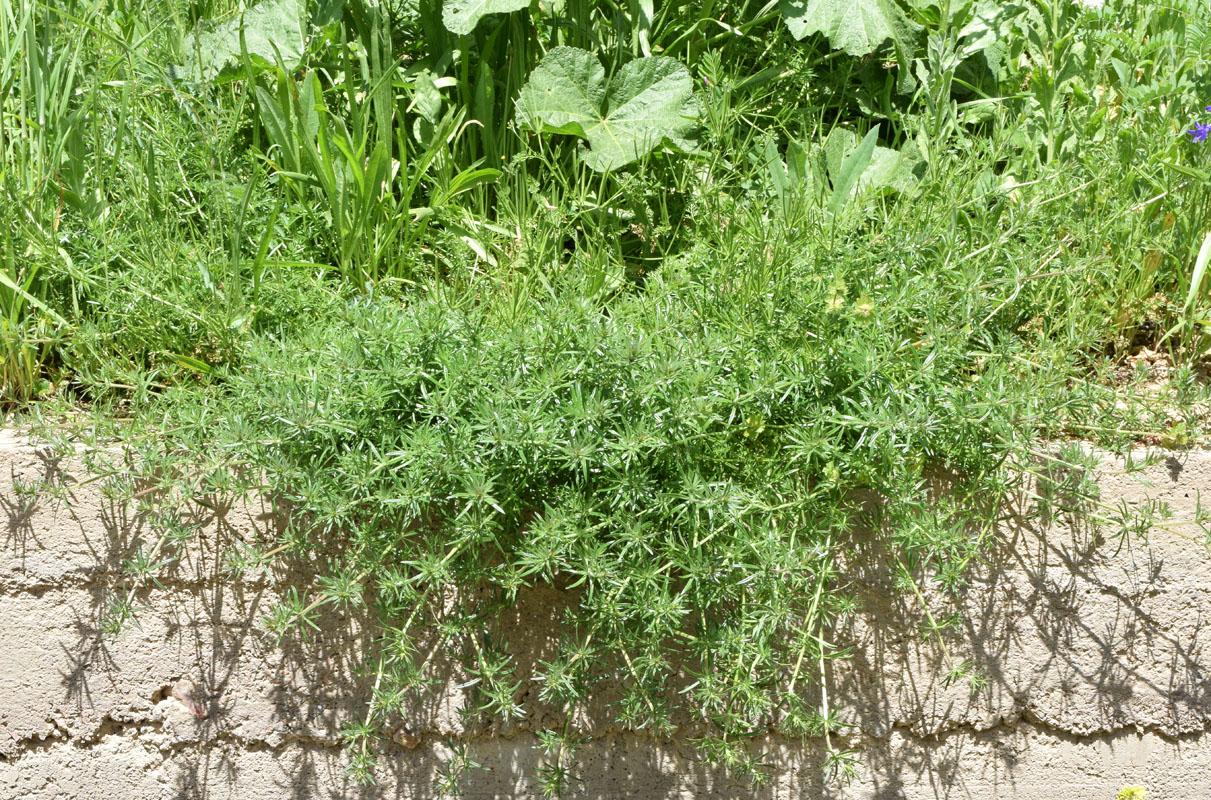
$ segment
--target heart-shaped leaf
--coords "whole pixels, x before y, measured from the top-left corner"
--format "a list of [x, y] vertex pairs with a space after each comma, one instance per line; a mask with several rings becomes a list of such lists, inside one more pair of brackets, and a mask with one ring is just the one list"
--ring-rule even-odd
[[833, 47], [856, 56], [872, 53], [890, 39], [902, 53], [912, 52], [911, 40], [921, 28], [909, 20], [893, 0], [780, 0], [780, 8], [789, 30], [797, 40], [816, 32], [823, 33]]
[[472, 32], [482, 17], [489, 14], [510, 12], [527, 7], [531, 0], [446, 0], [443, 6], [442, 20], [447, 30], [460, 35], [468, 34]]
[[519, 123], [536, 131], [577, 136], [586, 140], [590, 148], [582, 154], [590, 167], [598, 172], [613, 169], [635, 161], [666, 142], [684, 150], [693, 149], [698, 108], [693, 95], [693, 81], [687, 67], [670, 57], [646, 57], [629, 62], [608, 82], [602, 65], [593, 54], [577, 48], [561, 47], [550, 50], [522, 88], [516, 105]]
[[260, 3], [239, 13], [209, 30], [200, 30], [185, 37], [184, 48], [189, 60], [185, 67], [186, 74], [196, 80], [213, 80], [233, 70], [239, 70], [243, 57], [241, 30], [243, 34], [243, 44], [250, 59], [258, 66], [273, 66], [279, 57], [289, 69], [299, 63], [304, 48], [307, 25], [302, 0], [265, 0]]

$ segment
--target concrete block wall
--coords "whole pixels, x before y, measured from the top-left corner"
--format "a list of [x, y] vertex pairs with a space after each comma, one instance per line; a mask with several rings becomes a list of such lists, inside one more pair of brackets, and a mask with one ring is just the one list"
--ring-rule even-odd
[[[1109, 458], [1099, 482], [1107, 503], [1165, 500], [1177, 514], [1171, 529], [1140, 540], [1104, 543], [1088, 528], [1007, 523], [961, 599], [963, 625], [946, 635], [946, 652], [917, 633], [921, 610], [894, 590], [873, 537], [847, 577], [865, 610], [837, 635], [854, 645], [853, 656], [830, 667], [829, 690], [839, 716], [851, 725], [840, 742], [862, 753], [855, 777], [842, 783], [824, 781], [822, 742], [792, 743], [772, 735], [757, 744], [773, 768], [773, 780], [759, 790], [699, 761], [683, 730], [666, 742], [588, 715], [578, 777], [567, 796], [581, 798], [1012, 798], [1112, 800], [1123, 785], [1145, 785], [1150, 800], [1211, 799], [1211, 560], [1191, 519], [1200, 490], [1211, 490], [1211, 451], [1177, 453], [1144, 474], [1146, 486]], [[124, 581], [119, 564], [150, 538], [145, 521], [107, 500], [71, 460], [53, 460], [14, 431], [0, 433], [0, 498], [8, 519], [0, 538], [0, 800], [348, 798], [430, 798], [453, 742], [466, 742], [479, 768], [465, 775], [464, 798], [533, 797], [542, 757], [534, 731], [551, 722], [536, 703], [527, 703], [529, 716], [508, 726], [468, 730], [457, 713], [464, 700], [458, 664], [436, 661], [449, 679], [383, 743], [379, 785], [360, 788], [347, 777], [338, 733], [366, 698], [354, 668], [367, 643], [363, 621], [334, 614], [310, 640], [278, 644], [260, 623], [277, 596], [304, 581], [304, 568], [232, 576], [221, 556], [237, 542], [273, 535], [274, 511], [255, 501], [202, 519], [203, 533], [160, 587], [138, 594], [140, 624], [113, 638], [98, 630], [107, 599]], [[527, 593], [507, 624], [521, 664], [539, 657], [552, 645], [555, 615], [567, 599], [551, 589]], [[61, 476], [71, 488], [64, 502], [20, 493], [17, 488]], [[944, 680], [950, 664], [967, 659], [986, 682], [977, 688]]]

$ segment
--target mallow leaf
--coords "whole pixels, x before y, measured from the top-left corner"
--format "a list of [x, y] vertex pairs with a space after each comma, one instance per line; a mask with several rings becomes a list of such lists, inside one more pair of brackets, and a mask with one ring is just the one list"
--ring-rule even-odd
[[530, 0], [444, 0], [442, 18], [446, 29], [458, 35], [471, 34], [482, 17], [489, 14], [510, 12], [524, 8], [530, 4]]
[[885, 41], [891, 40], [901, 53], [911, 53], [913, 49], [911, 41], [921, 28], [906, 17], [894, 0], [780, 0], [780, 8], [789, 30], [797, 40], [816, 32], [823, 33], [833, 48], [859, 57], [876, 51]]
[[613, 169], [635, 161], [665, 143], [687, 150], [693, 149], [698, 108], [693, 95], [693, 80], [685, 65], [669, 57], [643, 57], [627, 63], [607, 82], [605, 70], [594, 54], [576, 48], [560, 47], [550, 50], [531, 74], [517, 101], [518, 123], [535, 131], [576, 136], [586, 140], [589, 148], [582, 153], [587, 164], [597, 172]]
[[274, 65], [278, 58], [289, 68], [298, 65], [304, 49], [307, 21], [303, 0], [265, 0], [250, 8], [246, 8], [221, 24], [207, 30], [199, 30], [185, 37], [184, 48], [189, 59], [185, 67], [186, 74], [196, 80], [213, 80], [234, 68], [238, 70], [242, 63], [241, 31], [249, 58], [258, 66]]
[[1027, 10], [1025, 6], [993, 0], [978, 0], [970, 10], [970, 17], [960, 31], [957, 44], [960, 56], [965, 60], [979, 57], [991, 76], [998, 82], [1007, 79], [1007, 67], [1013, 42], [1022, 42], [1024, 37], [1018, 36], [1014, 26], [1017, 19], [1025, 14]]

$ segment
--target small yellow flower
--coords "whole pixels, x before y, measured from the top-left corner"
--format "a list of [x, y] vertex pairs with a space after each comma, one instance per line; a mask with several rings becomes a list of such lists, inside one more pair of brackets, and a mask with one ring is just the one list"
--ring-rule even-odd
[[847, 290], [845, 282], [838, 278], [832, 281], [829, 286], [829, 293], [826, 306], [827, 310], [831, 313], [839, 312], [845, 306], [845, 297]]
[[753, 415], [746, 418], [745, 425], [746, 428], [743, 433], [744, 438], [756, 438], [764, 431], [765, 426], [764, 418], [760, 415]]

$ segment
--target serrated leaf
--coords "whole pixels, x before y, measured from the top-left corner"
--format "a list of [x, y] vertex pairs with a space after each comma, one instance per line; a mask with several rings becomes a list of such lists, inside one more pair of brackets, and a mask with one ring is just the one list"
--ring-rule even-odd
[[901, 52], [912, 53], [911, 40], [921, 28], [909, 20], [893, 0], [780, 0], [780, 9], [788, 28], [794, 37], [800, 40], [813, 33], [820, 32], [828, 39], [833, 48], [858, 56], [872, 53], [890, 39]]
[[507, 13], [527, 7], [531, 0], [446, 0], [443, 5], [442, 19], [446, 29], [458, 35], [470, 34], [484, 15], [499, 13]]
[[185, 37], [185, 51], [189, 57], [185, 68], [188, 75], [197, 80], [213, 80], [232, 68], [238, 68], [242, 61], [241, 30], [248, 56], [261, 65], [274, 65], [279, 57], [288, 68], [296, 66], [301, 60], [306, 34], [306, 19], [303, 0], [267, 0], [247, 9], [209, 30], [199, 30]]
[[669, 57], [646, 57], [629, 62], [608, 82], [604, 68], [593, 54], [573, 47], [553, 48], [532, 72], [517, 101], [518, 123], [535, 131], [578, 136], [588, 141], [589, 149], [582, 154], [587, 164], [596, 171], [611, 170], [635, 161], [666, 142], [683, 149], [692, 149], [698, 111], [693, 95], [693, 81], [686, 66]]

